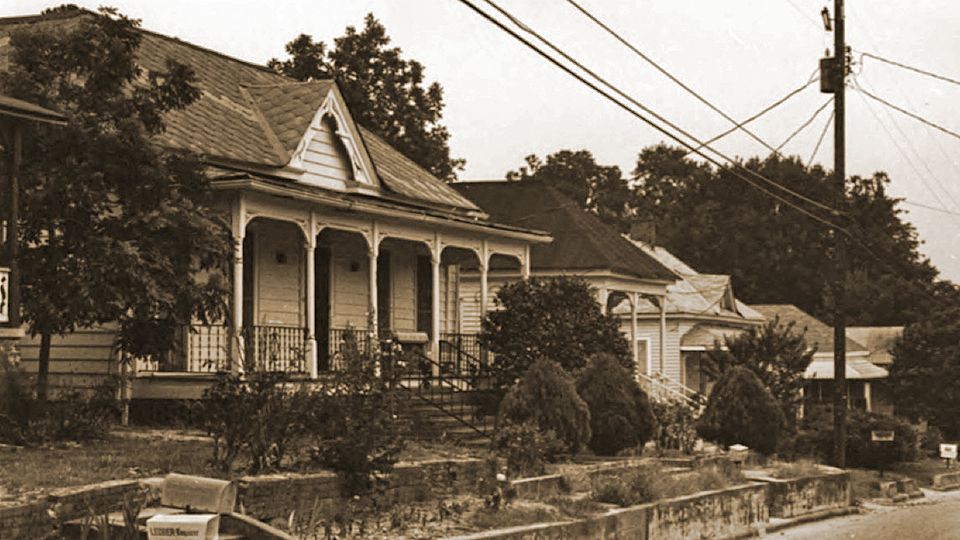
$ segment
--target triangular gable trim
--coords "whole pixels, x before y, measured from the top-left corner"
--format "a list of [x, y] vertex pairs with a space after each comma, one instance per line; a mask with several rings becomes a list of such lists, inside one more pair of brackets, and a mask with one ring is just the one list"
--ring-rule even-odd
[[329, 115], [335, 120], [337, 127], [335, 134], [343, 144], [348, 154], [356, 181], [371, 186], [379, 186], [379, 181], [372, 162], [361, 139], [359, 131], [356, 126], [336, 85], [333, 85], [305, 132], [291, 158], [289, 165], [295, 168], [302, 169], [305, 154], [308, 146], [318, 131], [322, 129], [322, 122], [324, 117]]

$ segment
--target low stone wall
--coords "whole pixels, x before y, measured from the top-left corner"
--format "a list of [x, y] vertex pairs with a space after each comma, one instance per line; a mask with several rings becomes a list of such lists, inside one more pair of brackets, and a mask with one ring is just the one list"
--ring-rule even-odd
[[960, 471], [956, 472], [944, 473], [934, 475], [933, 480], [933, 488], [942, 491], [954, 490], [960, 488]]
[[767, 483], [768, 504], [770, 516], [780, 518], [790, 518], [822, 510], [847, 507], [851, 500], [851, 489], [849, 473], [836, 469], [827, 469], [822, 475], [792, 479], [778, 479], [766, 477], [756, 477], [752, 479]]
[[40, 538], [55, 529], [58, 520], [64, 522], [85, 517], [92, 510], [97, 513], [105, 513], [122, 510], [127, 497], [138, 498], [137, 505], [159, 499], [158, 483], [135, 481], [110, 481], [97, 484], [60, 489], [49, 494], [42, 501], [18, 506], [0, 507], [0, 540], [25, 539]]
[[707, 492], [680, 498], [611, 511], [604, 515], [579, 521], [545, 524], [486, 532], [456, 538], [460, 540], [526, 540], [547, 538], [551, 540], [699, 540], [703, 538], [726, 538], [753, 533], [757, 523], [766, 523], [769, 519], [766, 506], [766, 485], [757, 483], [719, 491]]
[[[313, 515], [331, 517], [340, 511], [345, 503], [341, 499], [341, 486], [338, 477], [331, 472], [306, 475], [286, 475], [251, 477], [241, 479], [238, 484], [238, 506], [248, 515], [264, 521], [280, 518], [287, 519], [294, 510], [297, 516], [306, 517]], [[383, 495], [377, 499], [384, 504], [440, 499], [476, 489], [485, 474], [487, 465], [483, 460], [469, 459], [465, 460], [435, 461], [416, 464], [398, 464], [389, 477]]]

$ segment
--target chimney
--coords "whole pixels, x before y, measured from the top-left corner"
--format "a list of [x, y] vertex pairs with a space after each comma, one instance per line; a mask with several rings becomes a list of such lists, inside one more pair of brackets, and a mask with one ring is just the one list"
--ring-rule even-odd
[[630, 228], [629, 237], [634, 240], [643, 242], [652, 247], [656, 246], [656, 223], [652, 220], [643, 220], [632, 223]]

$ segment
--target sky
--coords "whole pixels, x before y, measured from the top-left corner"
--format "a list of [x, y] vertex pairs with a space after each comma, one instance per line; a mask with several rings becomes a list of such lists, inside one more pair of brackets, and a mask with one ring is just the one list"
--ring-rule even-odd
[[[427, 82], [439, 81], [444, 91], [443, 123], [451, 133], [451, 155], [468, 161], [460, 180], [502, 179], [506, 172], [522, 166], [526, 155], [546, 156], [561, 150], [589, 150], [600, 165], [616, 165], [629, 177], [641, 149], [662, 142], [674, 142], [566, 74], [471, 10], [460, 0], [230, 0], [114, 0], [106, 4], [142, 22], [142, 27], [255, 63], [285, 57], [284, 45], [303, 32], [329, 45], [351, 25], [361, 31], [366, 13], [374, 13], [405, 57], [423, 63]], [[846, 95], [847, 175], [870, 176], [881, 170], [890, 175], [889, 195], [904, 199], [902, 218], [917, 227], [923, 255], [929, 257], [944, 278], [960, 283], [960, 107], [960, 85], [874, 59], [878, 57], [960, 82], [960, 1], [846, 0], [846, 38], [855, 62]], [[679, 0], [648, 2], [633, 0], [579, 0], [575, 1], [646, 56], [733, 119], [743, 121], [804, 86], [817, 73], [818, 61], [833, 44], [833, 34], [825, 31], [819, 12], [833, 1], [797, 0]], [[500, 0], [497, 4], [640, 103], [701, 140], [709, 140], [733, 125], [576, 10], [569, 0]], [[815, 114], [830, 98], [815, 82], [748, 126], [768, 146], [778, 147], [799, 130], [779, 151], [833, 169], [832, 104]], [[771, 150], [745, 134], [734, 133], [711, 145], [730, 158], [766, 156]], [[30, 15], [58, 4], [39, 0], [3, 0], [0, 16]], [[866, 95], [866, 91], [937, 126], [930, 126]], [[73, 0], [79, 6], [94, 9], [102, 4]], [[494, 10], [482, 0], [472, 0], [491, 14]]]

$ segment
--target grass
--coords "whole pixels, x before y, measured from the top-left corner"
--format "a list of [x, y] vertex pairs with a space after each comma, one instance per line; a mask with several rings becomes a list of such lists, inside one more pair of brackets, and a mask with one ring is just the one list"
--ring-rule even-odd
[[177, 440], [115, 437], [108, 440], [74, 445], [62, 445], [24, 448], [17, 451], [6, 451], [0, 454], [0, 490], [12, 493], [90, 484], [111, 480], [130, 479], [164, 475], [171, 472], [208, 476], [217, 476], [207, 463], [211, 455], [210, 442], [199, 440]]
[[884, 471], [882, 477], [879, 471], [863, 469], [848, 469], [851, 475], [851, 487], [853, 500], [862, 501], [880, 497], [878, 483], [884, 481], [895, 481], [902, 478], [910, 478], [916, 481], [918, 486], [928, 488], [933, 485], [933, 478], [936, 474], [957, 471], [956, 465], [949, 469], [945, 465], [943, 460], [932, 458], [924, 458], [915, 462], [895, 463], [889, 471]]

